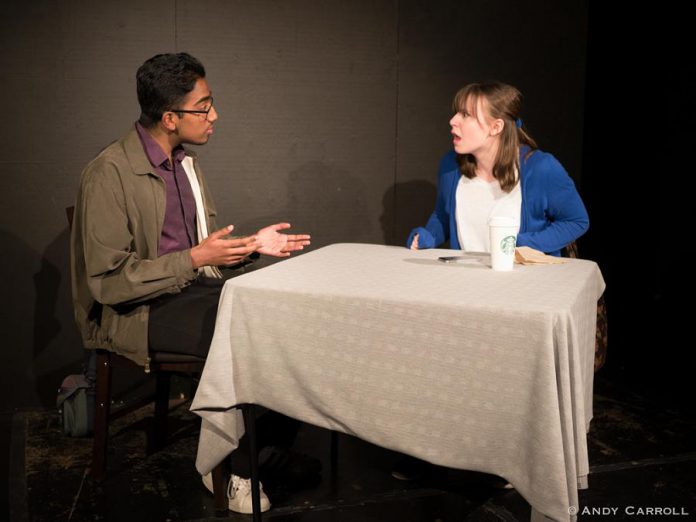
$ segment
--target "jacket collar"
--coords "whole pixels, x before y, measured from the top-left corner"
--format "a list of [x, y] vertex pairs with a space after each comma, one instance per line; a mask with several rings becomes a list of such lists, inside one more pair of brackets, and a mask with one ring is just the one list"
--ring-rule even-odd
[[[153, 168], [146, 154], [139, 136], [134, 126], [129, 133], [123, 139], [123, 146], [132, 170], [136, 175], [142, 175], [153, 174]], [[196, 161], [196, 153], [185, 149], [186, 156], [191, 156]]]
[[126, 156], [131, 166], [132, 171], [136, 174], [141, 175], [151, 174], [153, 169], [147, 157], [137, 132], [135, 128], [132, 128], [130, 132], [124, 137], [123, 144]]

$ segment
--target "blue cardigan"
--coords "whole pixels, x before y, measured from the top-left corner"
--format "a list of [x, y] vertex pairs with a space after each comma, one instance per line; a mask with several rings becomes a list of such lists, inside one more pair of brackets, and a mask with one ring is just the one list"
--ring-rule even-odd
[[[585, 233], [589, 227], [589, 216], [572, 180], [557, 159], [551, 154], [536, 150], [525, 160], [525, 154], [530, 150], [526, 146], [520, 148], [520, 177], [522, 197], [520, 223], [520, 230], [517, 240], [517, 246], [528, 246], [546, 253], [558, 256], [562, 248]], [[451, 249], [461, 249], [458, 238], [456, 219], [456, 191], [461, 175], [454, 151], [450, 151], [443, 158], [440, 164], [438, 179], [438, 191], [436, 207], [425, 227], [419, 227], [412, 230], [407, 241], [407, 247], [411, 245], [415, 233], [419, 234], [419, 248], [436, 248], [449, 239]]]

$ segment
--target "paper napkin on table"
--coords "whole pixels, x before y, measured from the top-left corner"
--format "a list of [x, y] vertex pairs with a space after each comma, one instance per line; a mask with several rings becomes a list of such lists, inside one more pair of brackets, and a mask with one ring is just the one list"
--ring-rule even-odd
[[515, 248], [515, 263], [526, 265], [549, 264], [556, 264], [567, 263], [566, 259], [548, 255], [542, 252], [526, 246], [521, 246]]

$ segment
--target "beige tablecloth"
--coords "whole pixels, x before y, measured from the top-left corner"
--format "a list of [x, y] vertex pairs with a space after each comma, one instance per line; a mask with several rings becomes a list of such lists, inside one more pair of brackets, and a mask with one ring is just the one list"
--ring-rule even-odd
[[572, 520], [568, 508], [578, 504], [578, 488], [587, 487], [588, 462], [586, 435], [591, 421], [596, 303], [605, 286], [597, 264], [577, 259], [561, 265], [515, 266], [513, 272], [493, 272], [487, 255], [473, 255], [448, 265], [437, 260], [437, 256], [461, 254], [450, 250], [411, 251], [404, 248], [361, 244], [334, 244], [231, 280], [223, 288], [212, 347], [191, 409], [203, 418], [196, 466], [204, 475], [234, 449], [244, 429], [240, 413], [231, 407], [243, 403], [257, 403], [309, 423], [351, 434], [379, 445], [446, 466], [498, 474], [511, 482], [533, 507], [533, 519], [547, 516], [556, 520]]

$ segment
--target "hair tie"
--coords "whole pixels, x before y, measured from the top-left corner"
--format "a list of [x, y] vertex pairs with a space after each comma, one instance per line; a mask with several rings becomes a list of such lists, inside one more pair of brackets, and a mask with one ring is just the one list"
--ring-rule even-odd
[[517, 128], [521, 128], [523, 123], [521, 118], [517, 118], [515, 121], [515, 124]]

